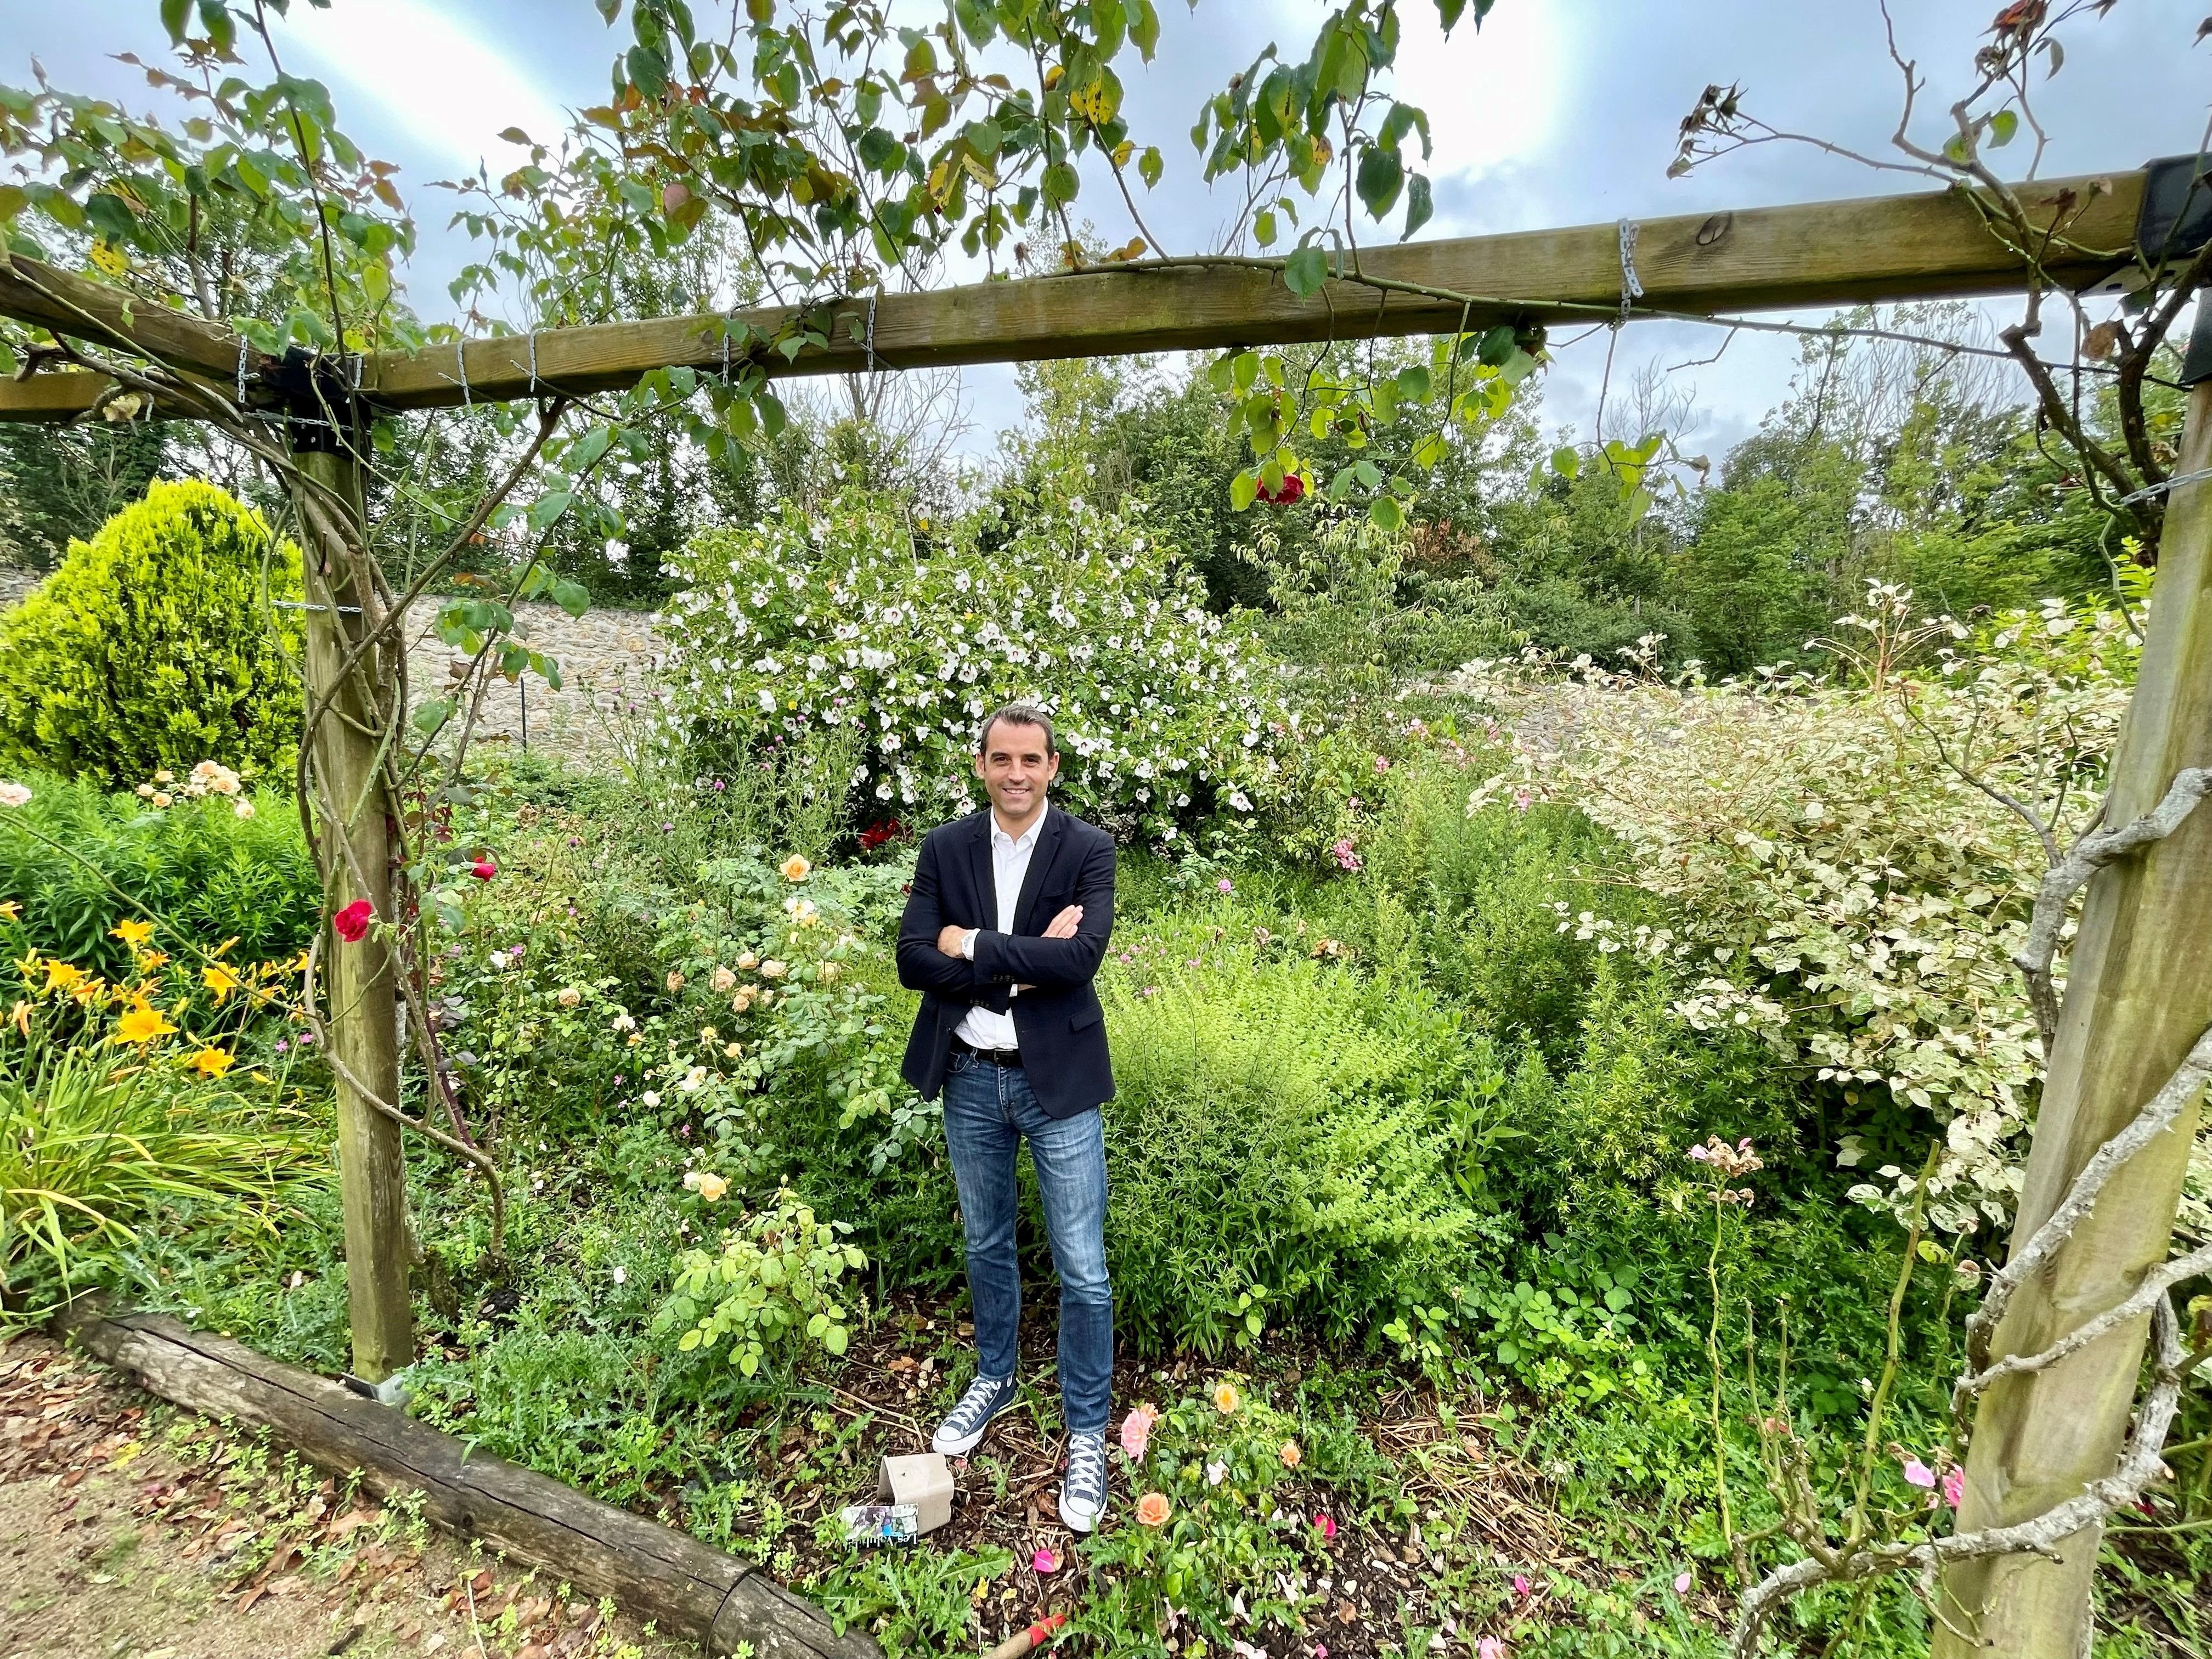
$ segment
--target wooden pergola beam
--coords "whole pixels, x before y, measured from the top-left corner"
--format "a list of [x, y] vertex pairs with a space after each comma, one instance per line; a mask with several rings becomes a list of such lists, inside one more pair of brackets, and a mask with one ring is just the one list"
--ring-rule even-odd
[[[760, 363], [774, 377], [1139, 353], [1447, 332], [1509, 319], [1571, 324], [1617, 313], [1622, 283], [1620, 226], [1610, 224], [1378, 246], [1359, 255], [1365, 276], [1477, 298], [1473, 306], [1340, 280], [1302, 300], [1271, 270], [1249, 264], [1148, 261], [1118, 268], [899, 295], [824, 305], [811, 319], [829, 343]], [[2020, 289], [2025, 267], [1965, 192], [1944, 191], [1639, 221], [1633, 257], [1644, 311], [1695, 314], [1987, 294]], [[729, 324], [773, 336], [793, 319], [791, 308], [769, 307], [559, 329], [369, 357], [360, 388], [379, 407], [409, 410], [520, 398], [555, 390], [588, 393], [622, 389], [658, 367], [719, 370]], [[2040, 222], [2062, 221], [2064, 238], [2045, 258], [2053, 281], [2081, 287], [2106, 276], [2130, 256], [2145, 175], [2138, 171], [2016, 186]], [[150, 346], [207, 375], [235, 376], [240, 343], [230, 331], [142, 303], [132, 321]], [[115, 321], [118, 289], [36, 267], [36, 285], [14, 270], [0, 276], [0, 313], [82, 335], [42, 289], [61, 284], [79, 309]], [[104, 382], [57, 376], [0, 385], [0, 419], [65, 419], [94, 404]]]

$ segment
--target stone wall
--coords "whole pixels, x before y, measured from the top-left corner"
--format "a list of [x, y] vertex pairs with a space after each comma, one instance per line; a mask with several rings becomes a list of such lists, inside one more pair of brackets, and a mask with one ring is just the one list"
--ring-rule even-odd
[[[560, 665], [563, 688], [556, 693], [533, 673], [514, 685], [495, 678], [482, 703], [472, 742], [507, 743], [537, 752], [550, 751], [572, 761], [605, 758], [621, 751], [635, 724], [635, 712], [648, 693], [656, 641], [653, 612], [593, 609], [575, 618], [550, 604], [524, 603], [514, 606], [519, 637], [532, 649], [554, 659]], [[409, 659], [410, 689], [417, 703], [440, 695], [467, 659], [430, 631], [435, 605], [428, 601], [410, 620]]]
[[[633, 724], [632, 711], [648, 692], [657, 638], [653, 612], [596, 608], [575, 618], [551, 604], [526, 603], [514, 606], [519, 632], [527, 645], [560, 664], [563, 688], [556, 693], [533, 674], [519, 685], [495, 679], [483, 699], [472, 741], [508, 744], [578, 761], [605, 759], [620, 751]], [[409, 623], [410, 685], [417, 703], [438, 696], [449, 684], [452, 667], [466, 662], [461, 653], [439, 641], [430, 629], [437, 606], [434, 601], [419, 605]], [[14, 606], [38, 584], [41, 573], [0, 564], [0, 611]]]

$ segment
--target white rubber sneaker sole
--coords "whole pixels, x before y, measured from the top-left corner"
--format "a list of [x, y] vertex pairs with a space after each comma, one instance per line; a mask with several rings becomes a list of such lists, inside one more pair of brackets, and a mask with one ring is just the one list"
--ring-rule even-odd
[[951, 1436], [942, 1425], [933, 1433], [931, 1443], [932, 1450], [945, 1456], [964, 1455], [980, 1443], [996, 1418], [1015, 1401], [1016, 1392], [1010, 1389], [994, 1411], [972, 1432], [963, 1437]]
[[1081, 1534], [1089, 1534], [1094, 1531], [1103, 1512], [1103, 1507], [1093, 1509], [1071, 1501], [1063, 1487], [1059, 1506], [1060, 1519], [1070, 1530]]

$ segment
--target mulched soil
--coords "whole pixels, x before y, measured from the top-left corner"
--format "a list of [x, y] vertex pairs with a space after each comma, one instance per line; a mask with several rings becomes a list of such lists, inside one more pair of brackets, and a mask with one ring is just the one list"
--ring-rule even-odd
[[[1070, 1611], [1087, 1597], [1091, 1571], [1082, 1559], [1082, 1540], [1059, 1522], [1056, 1499], [1065, 1460], [1053, 1360], [1056, 1313], [1050, 1306], [1024, 1310], [1023, 1400], [999, 1418], [975, 1455], [954, 1462], [956, 1494], [951, 1522], [909, 1547], [942, 1552], [1005, 1548], [1016, 1567], [975, 1598], [983, 1640], [994, 1643], [1049, 1613]], [[836, 1374], [827, 1409], [839, 1419], [839, 1429], [818, 1435], [805, 1422], [812, 1407], [784, 1404], [781, 1436], [764, 1461], [787, 1471], [852, 1423], [866, 1419], [849, 1449], [850, 1463], [782, 1496], [788, 1514], [803, 1523], [778, 1541], [795, 1548], [799, 1584], [852, 1557], [816, 1546], [811, 1523], [849, 1503], [871, 1500], [877, 1459], [927, 1450], [929, 1434], [947, 1399], [946, 1371], [964, 1376], [973, 1335], [951, 1302], [900, 1297], [855, 1344]], [[1453, 1557], [1499, 1567], [1569, 1564], [1575, 1557], [1545, 1498], [1541, 1477], [1498, 1447], [1474, 1401], [1459, 1401], [1457, 1431], [1445, 1428], [1435, 1393], [1408, 1382], [1373, 1399], [1362, 1415], [1362, 1430], [1379, 1454], [1406, 1474], [1408, 1492], [1425, 1511], [1443, 1504], [1464, 1513], [1480, 1538], [1454, 1542]], [[1399, 1641], [1404, 1617], [1426, 1613], [1431, 1625], [1455, 1609], [1437, 1607], [1429, 1582], [1443, 1565], [1411, 1531], [1388, 1536], [1346, 1522], [1328, 1546], [1316, 1545], [1308, 1576], [1326, 1584], [1334, 1608], [1292, 1646], [1281, 1632], [1251, 1634], [1263, 1652], [1306, 1654], [1320, 1640], [1334, 1659], [1364, 1659]], [[1229, 1369], [1188, 1358], [1146, 1365], [1125, 1359], [1115, 1370], [1115, 1413], [1143, 1398], [1163, 1405], [1210, 1384]], [[1280, 1346], [1243, 1357], [1236, 1370], [1286, 1401], [1316, 1356]], [[1126, 1518], [1135, 1498], [1118, 1452], [1112, 1458], [1109, 1522]], [[1336, 1506], [1324, 1490], [1291, 1483], [1277, 1489], [1284, 1503], [1309, 1513]], [[1041, 1547], [1060, 1558], [1060, 1571], [1039, 1576], [1029, 1565]], [[756, 1408], [739, 1422], [749, 1428], [774, 1419], [770, 1408]]]
[[531, 1575], [417, 1528], [373, 1501], [354, 1502], [331, 1481], [287, 1475], [282, 1452], [154, 1401], [102, 1367], [41, 1337], [22, 1336], [0, 1346], [0, 1659], [239, 1659], [239, 1656], [468, 1655], [477, 1659], [570, 1659], [626, 1653], [659, 1659], [680, 1650], [645, 1638], [635, 1622], [568, 1600]]

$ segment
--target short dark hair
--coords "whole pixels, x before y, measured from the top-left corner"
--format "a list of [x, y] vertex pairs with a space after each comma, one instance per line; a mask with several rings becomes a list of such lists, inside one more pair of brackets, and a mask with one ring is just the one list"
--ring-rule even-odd
[[1054, 728], [1051, 717], [1044, 708], [1033, 702], [1018, 701], [1005, 704], [994, 712], [982, 722], [977, 734], [977, 751], [980, 756], [986, 752], [993, 728], [1000, 722], [1041, 727], [1044, 732], [1048, 755], [1055, 752]]

